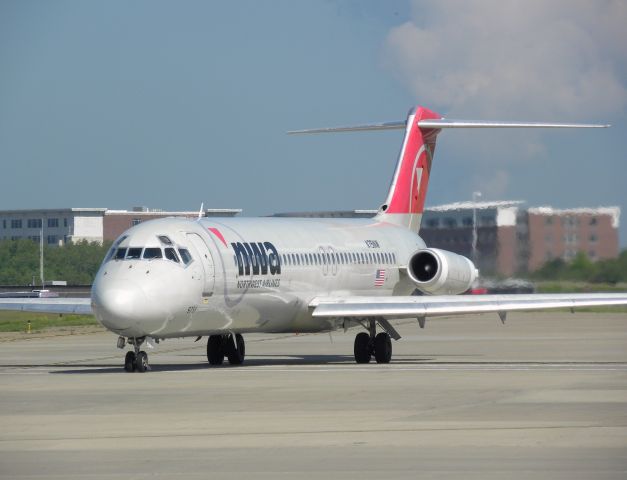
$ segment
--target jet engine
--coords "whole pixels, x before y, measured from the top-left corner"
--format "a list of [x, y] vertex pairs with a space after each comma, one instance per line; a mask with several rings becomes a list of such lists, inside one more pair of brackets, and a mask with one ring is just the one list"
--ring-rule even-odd
[[478, 275], [478, 271], [471, 260], [465, 257], [448, 251], [431, 248], [416, 251], [410, 258], [407, 267], [407, 274], [421, 292], [428, 294], [460, 294], [469, 289]]

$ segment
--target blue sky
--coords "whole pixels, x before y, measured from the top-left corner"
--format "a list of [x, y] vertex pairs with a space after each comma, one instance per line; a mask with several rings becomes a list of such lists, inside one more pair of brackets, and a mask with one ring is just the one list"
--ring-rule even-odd
[[[402, 119], [413, 104], [421, 103], [451, 117], [561, 121], [595, 121], [613, 123], [610, 130], [529, 132], [445, 132], [440, 135], [427, 203], [436, 204], [469, 199], [473, 190], [482, 190], [485, 199], [524, 199], [531, 205], [566, 207], [618, 205], [626, 212], [627, 82], [627, 1], [582, 2], [452, 1], [181, 1], [4, 1], [0, 1], [0, 158], [2, 163], [0, 209], [83, 206], [126, 208], [139, 205], [175, 210], [196, 210], [200, 206], [243, 209], [245, 215], [262, 215], [282, 211], [376, 208], [384, 199], [401, 141], [400, 131], [288, 138], [285, 130]], [[627, 221], [621, 221], [621, 243], [627, 246]]]

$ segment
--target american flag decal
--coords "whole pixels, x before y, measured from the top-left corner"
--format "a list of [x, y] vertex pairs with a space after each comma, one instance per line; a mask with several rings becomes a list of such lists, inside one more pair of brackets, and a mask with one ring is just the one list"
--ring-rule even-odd
[[385, 269], [378, 269], [376, 272], [374, 285], [377, 287], [382, 286], [384, 283], [386, 274]]

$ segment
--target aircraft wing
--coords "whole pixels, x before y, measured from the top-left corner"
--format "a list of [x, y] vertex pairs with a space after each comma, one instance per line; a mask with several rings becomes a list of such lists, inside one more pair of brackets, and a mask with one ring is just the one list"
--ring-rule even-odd
[[313, 309], [312, 316], [319, 317], [361, 318], [380, 317], [387, 319], [414, 318], [422, 319], [433, 316], [454, 315], [493, 312], [497, 312], [503, 321], [507, 312], [513, 311], [537, 310], [616, 305], [627, 305], [627, 293], [595, 293], [593, 294], [520, 294], [498, 295], [454, 295], [432, 296], [364, 297], [357, 296], [341, 297], [317, 297], [308, 305]]
[[2, 298], [0, 301], [0, 310], [19, 311], [58, 314], [77, 314], [88, 315], [92, 314], [91, 302], [91, 298]]

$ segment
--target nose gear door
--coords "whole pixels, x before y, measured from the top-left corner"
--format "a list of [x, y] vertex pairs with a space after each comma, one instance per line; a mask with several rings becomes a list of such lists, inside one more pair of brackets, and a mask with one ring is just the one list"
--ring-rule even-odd
[[194, 255], [194, 259], [201, 263], [204, 274], [204, 278], [203, 297], [208, 297], [212, 295], [214, 287], [215, 277], [215, 270], [212, 256], [208, 247], [201, 237], [195, 233], [187, 233], [187, 237], [191, 244]]

